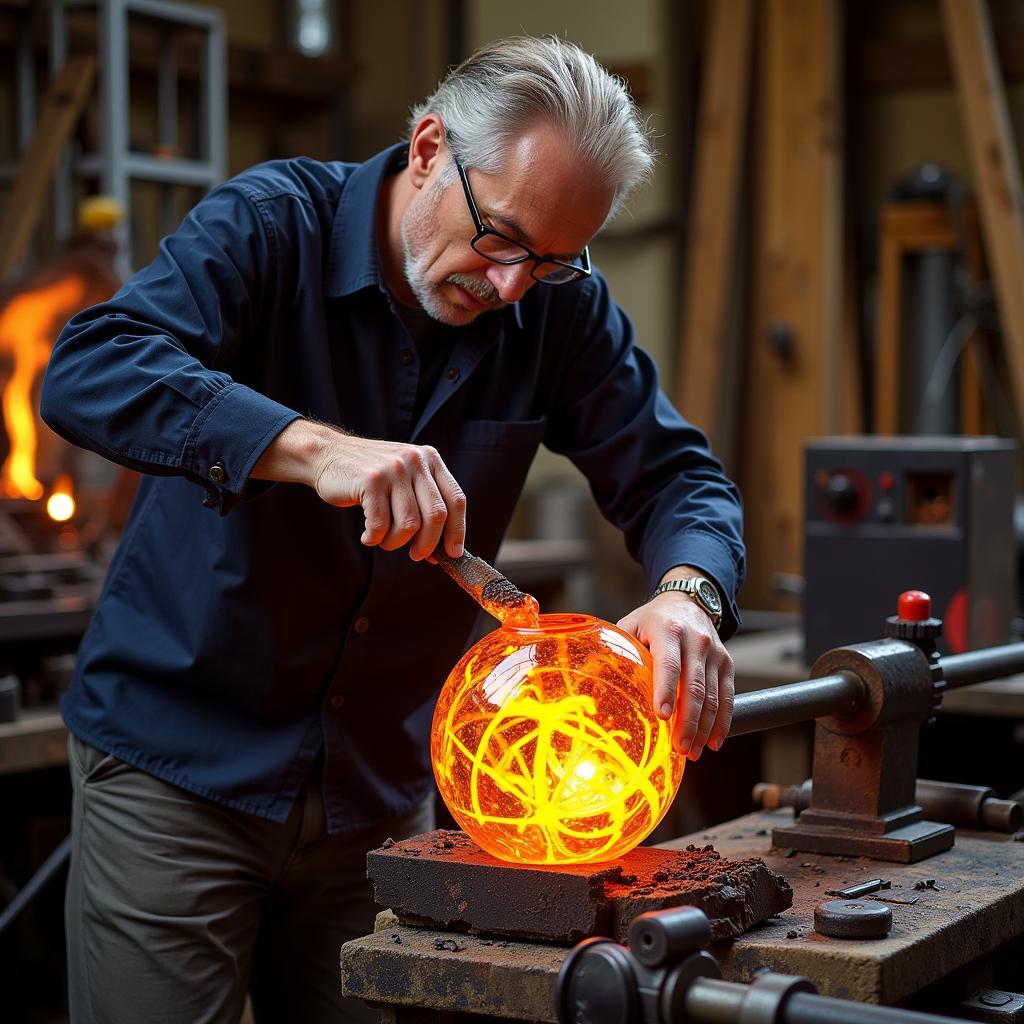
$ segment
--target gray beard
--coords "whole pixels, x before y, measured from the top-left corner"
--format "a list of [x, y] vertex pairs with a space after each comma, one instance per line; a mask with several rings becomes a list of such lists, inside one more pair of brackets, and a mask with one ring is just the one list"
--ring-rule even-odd
[[[466, 310], [463, 315], [455, 312], [437, 296], [438, 287], [428, 280], [426, 258], [421, 254], [436, 233], [437, 223], [436, 211], [440, 203], [444, 189], [438, 182], [422, 199], [423, 209], [408, 209], [400, 222], [403, 247], [403, 267], [407, 283], [419, 304], [430, 317], [451, 326], [461, 326], [475, 318], [478, 312]], [[453, 273], [445, 280], [457, 285], [491, 306], [502, 305], [498, 292], [486, 279], [468, 274]]]

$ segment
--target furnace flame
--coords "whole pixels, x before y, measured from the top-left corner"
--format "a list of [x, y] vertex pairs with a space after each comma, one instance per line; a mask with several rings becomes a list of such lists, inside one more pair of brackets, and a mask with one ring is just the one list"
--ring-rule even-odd
[[81, 276], [71, 273], [45, 285], [25, 290], [12, 297], [0, 311], [0, 354], [12, 360], [12, 369], [3, 391], [2, 406], [4, 423], [10, 447], [8, 456], [0, 470], [0, 486], [7, 497], [37, 500], [43, 497], [44, 487], [36, 475], [37, 430], [34, 388], [49, 359], [53, 341], [63, 323], [81, 308], [87, 292], [86, 283]]

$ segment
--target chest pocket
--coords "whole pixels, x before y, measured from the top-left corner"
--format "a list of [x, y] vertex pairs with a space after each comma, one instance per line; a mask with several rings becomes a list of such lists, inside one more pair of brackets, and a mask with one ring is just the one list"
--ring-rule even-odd
[[510, 520], [531, 463], [547, 427], [547, 417], [520, 421], [466, 420], [449, 424], [447, 443], [440, 453], [467, 496], [467, 547], [486, 558], [486, 552], [493, 556]]
[[547, 417], [522, 421], [468, 420], [452, 423], [450, 440], [453, 451], [493, 451], [511, 454], [528, 451], [531, 459], [542, 439], [547, 425]]

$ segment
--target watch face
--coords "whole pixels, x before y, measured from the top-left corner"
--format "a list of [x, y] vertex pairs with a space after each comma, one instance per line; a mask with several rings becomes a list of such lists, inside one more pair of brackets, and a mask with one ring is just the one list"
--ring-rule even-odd
[[702, 580], [698, 586], [698, 590], [701, 601], [714, 614], [721, 614], [721, 603], [716, 589], [711, 583], [706, 580]]

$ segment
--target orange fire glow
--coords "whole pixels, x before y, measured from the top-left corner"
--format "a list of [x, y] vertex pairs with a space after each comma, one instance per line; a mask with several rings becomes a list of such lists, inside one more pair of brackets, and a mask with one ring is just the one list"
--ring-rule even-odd
[[12, 371], [3, 389], [2, 410], [10, 451], [0, 471], [0, 486], [7, 497], [37, 499], [43, 496], [44, 486], [36, 477], [36, 452], [37, 446], [36, 411], [33, 390], [39, 375], [47, 364], [54, 338], [62, 323], [81, 307], [87, 291], [85, 281], [78, 274], [68, 274], [47, 284], [25, 290], [12, 297], [0, 311], [0, 354], [13, 360]]
[[459, 662], [443, 687], [433, 717], [431, 755], [438, 788], [457, 823], [486, 851], [508, 862], [557, 864], [612, 860], [636, 846], [656, 827], [676, 795], [686, 760], [672, 750], [670, 726], [652, 711], [651, 655], [637, 640], [610, 624], [582, 615], [543, 615], [538, 629], [503, 627], [478, 642]]

